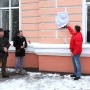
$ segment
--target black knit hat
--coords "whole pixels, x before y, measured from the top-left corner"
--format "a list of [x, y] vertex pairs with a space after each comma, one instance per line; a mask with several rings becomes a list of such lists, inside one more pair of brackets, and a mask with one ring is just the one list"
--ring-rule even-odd
[[0, 32], [4, 32], [5, 31], [1, 28], [0, 27]]

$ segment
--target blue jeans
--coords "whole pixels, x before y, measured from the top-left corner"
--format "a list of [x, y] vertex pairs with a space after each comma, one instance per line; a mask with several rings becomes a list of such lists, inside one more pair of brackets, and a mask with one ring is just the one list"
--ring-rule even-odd
[[[22, 70], [24, 58], [24, 56], [20, 56], [16, 57], [16, 59], [15, 70], [20, 70], [18, 69]], [[20, 67], [18, 66], [19, 64], [20, 62]]]
[[81, 68], [80, 59], [80, 55], [78, 54], [79, 55], [72, 56], [72, 60], [74, 69], [74, 74], [78, 77], [82, 76], [81, 75]]

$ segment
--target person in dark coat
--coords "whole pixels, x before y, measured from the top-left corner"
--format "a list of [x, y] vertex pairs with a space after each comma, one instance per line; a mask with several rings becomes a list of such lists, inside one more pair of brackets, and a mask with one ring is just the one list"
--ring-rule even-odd
[[10, 76], [8, 74], [7, 76], [6, 70], [6, 66], [8, 54], [8, 49], [10, 45], [10, 43], [9, 43], [7, 38], [4, 37], [4, 31], [1, 27], [0, 30], [0, 63], [2, 63], [1, 69], [2, 75], [2, 77], [7, 78]]
[[4, 37], [6, 37], [9, 42], [9, 32], [11, 31], [7, 30], [4, 30]]
[[[23, 64], [25, 53], [25, 49], [27, 46], [26, 38], [23, 36], [23, 32], [21, 31], [17, 31], [16, 34], [17, 34], [15, 38], [14, 37], [13, 46], [14, 46], [16, 50], [15, 49], [16, 62], [15, 69], [17, 74], [18, 73], [21, 71], [21, 72], [25, 71], [23, 68]], [[18, 66], [19, 61], [20, 59], [20, 66]]]

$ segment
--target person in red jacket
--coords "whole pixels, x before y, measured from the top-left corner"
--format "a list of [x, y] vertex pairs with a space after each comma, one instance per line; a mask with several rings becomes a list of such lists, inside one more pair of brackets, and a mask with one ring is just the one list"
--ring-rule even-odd
[[77, 25], [76, 25], [74, 30], [69, 26], [67, 26], [68, 29], [72, 36], [70, 42], [70, 49], [72, 56], [72, 60], [74, 68], [74, 74], [71, 75], [71, 77], [75, 77], [74, 80], [77, 80], [81, 78], [81, 70], [80, 57], [81, 52], [82, 54], [82, 49], [83, 37], [81, 31], [80, 33], [81, 27]]

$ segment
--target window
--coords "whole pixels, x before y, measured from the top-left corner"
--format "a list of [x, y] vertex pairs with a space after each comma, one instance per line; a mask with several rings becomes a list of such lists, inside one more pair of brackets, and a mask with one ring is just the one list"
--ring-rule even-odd
[[9, 0], [0, 0], [0, 7], [9, 7]]
[[21, 0], [0, 0], [0, 28], [3, 28], [5, 30], [10, 30], [10, 40], [12, 40], [14, 35], [14, 32], [17, 30], [19, 30], [19, 1]]
[[87, 42], [90, 42], [90, 6], [88, 6], [87, 9]]
[[90, 2], [90, 0], [86, 0], [86, 2]]
[[86, 34], [87, 39], [86, 37], [86, 43], [90, 43], [90, 0], [86, 0], [86, 10], [87, 8], [86, 12], [87, 10], [86, 15], [86, 31], [87, 29]]

